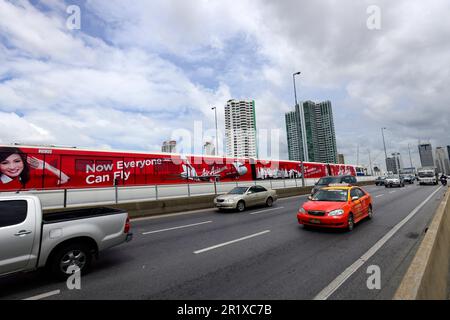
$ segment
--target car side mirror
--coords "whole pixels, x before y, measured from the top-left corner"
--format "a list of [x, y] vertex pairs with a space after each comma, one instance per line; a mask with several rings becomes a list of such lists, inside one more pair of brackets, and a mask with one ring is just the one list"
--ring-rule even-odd
[[360, 199], [358, 196], [354, 196], [353, 198], [352, 196], [352, 201], [356, 201]]

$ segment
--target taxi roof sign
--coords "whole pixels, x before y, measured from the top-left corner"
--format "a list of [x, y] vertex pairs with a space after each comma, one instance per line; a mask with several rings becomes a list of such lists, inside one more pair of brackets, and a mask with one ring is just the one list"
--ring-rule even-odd
[[331, 187], [351, 187], [352, 185], [348, 183], [332, 183], [327, 186]]

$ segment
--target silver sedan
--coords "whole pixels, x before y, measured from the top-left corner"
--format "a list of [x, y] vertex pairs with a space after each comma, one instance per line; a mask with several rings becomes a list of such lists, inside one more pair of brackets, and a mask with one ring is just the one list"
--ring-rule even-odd
[[265, 205], [271, 207], [274, 201], [278, 198], [275, 190], [267, 189], [261, 186], [253, 186], [249, 187], [236, 187], [226, 194], [218, 196], [214, 200], [214, 204], [216, 208], [223, 209], [234, 209], [240, 212], [244, 211], [247, 207], [259, 205]]

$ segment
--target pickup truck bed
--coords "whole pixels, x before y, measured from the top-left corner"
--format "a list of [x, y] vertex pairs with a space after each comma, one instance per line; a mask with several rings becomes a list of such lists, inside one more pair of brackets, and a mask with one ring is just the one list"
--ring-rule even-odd
[[100, 216], [104, 216], [109, 215], [127, 213], [123, 210], [104, 207], [100, 207], [98, 208], [91, 208], [74, 210], [53, 212], [44, 214], [43, 217], [43, 223], [46, 224], [82, 219]]
[[126, 211], [103, 207], [54, 212], [43, 214], [39, 198], [32, 195], [16, 195], [0, 197], [0, 211], [1, 215], [0, 222], [0, 276], [18, 272], [31, 271], [41, 267], [46, 267], [59, 278], [66, 278], [73, 266], [79, 267], [81, 272], [85, 272], [89, 267], [92, 257], [97, 257], [101, 251], [131, 240], [132, 236], [128, 215]]

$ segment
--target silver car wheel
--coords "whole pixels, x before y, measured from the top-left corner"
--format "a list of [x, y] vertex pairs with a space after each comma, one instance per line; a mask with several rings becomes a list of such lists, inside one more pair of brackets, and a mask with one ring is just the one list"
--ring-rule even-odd
[[240, 213], [241, 212], [245, 210], [245, 205], [243, 201], [239, 201], [237, 205], [237, 209]]
[[68, 268], [71, 266], [75, 266], [82, 270], [86, 264], [87, 260], [86, 256], [84, 252], [79, 250], [71, 250], [64, 255], [60, 261], [60, 270], [64, 273], [68, 274]]

